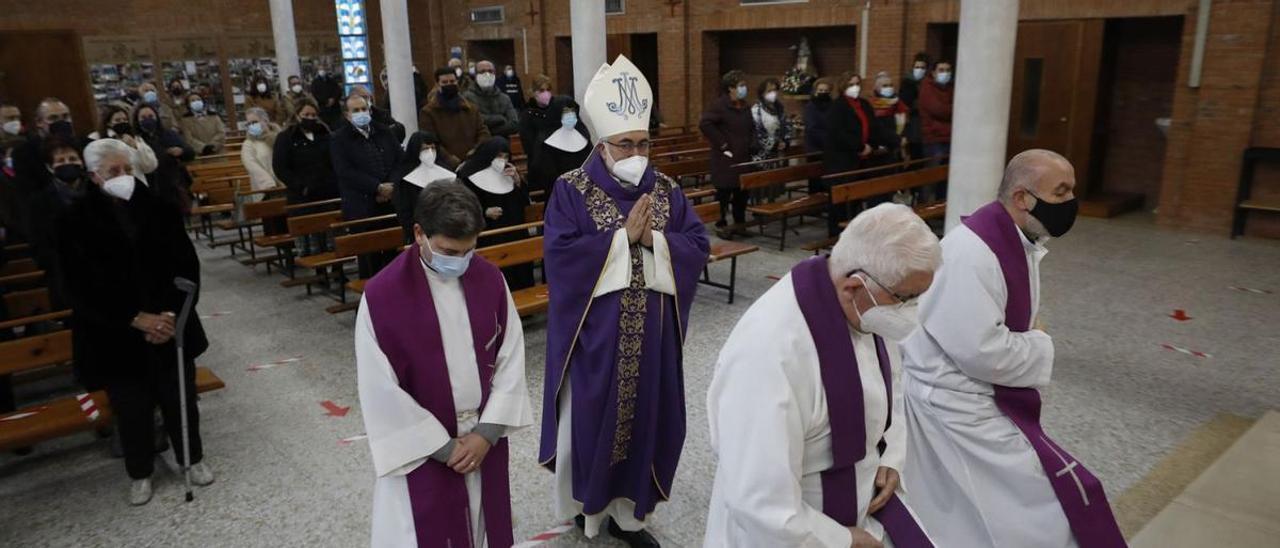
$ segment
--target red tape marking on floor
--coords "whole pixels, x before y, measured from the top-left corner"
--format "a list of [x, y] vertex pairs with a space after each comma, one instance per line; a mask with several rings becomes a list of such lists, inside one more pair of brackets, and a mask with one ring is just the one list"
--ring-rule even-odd
[[1182, 309], [1175, 309], [1173, 313], [1168, 316], [1177, 321], [1183, 322], [1191, 320], [1192, 318], [1186, 314], [1186, 311]]
[[352, 436], [338, 440], [338, 446], [347, 446], [357, 441], [367, 439], [367, 434], [360, 434], [358, 435]]
[[1201, 358], [1212, 358], [1212, 355], [1205, 353], [1165, 343], [1160, 345], [1165, 349]]
[[568, 522], [538, 534], [523, 542], [515, 544], [512, 548], [529, 548], [541, 545], [558, 538], [574, 528], [573, 522]]

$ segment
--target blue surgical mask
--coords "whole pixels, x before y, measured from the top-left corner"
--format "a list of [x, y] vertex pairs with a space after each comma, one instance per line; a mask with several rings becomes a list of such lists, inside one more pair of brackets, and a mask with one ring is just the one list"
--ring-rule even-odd
[[740, 100], [746, 98], [748, 93], [748, 89], [746, 85], [741, 85], [736, 87], [736, 98]]
[[189, 106], [193, 111], [198, 113], [203, 111], [205, 106], [203, 101], [199, 100], [191, 102]]
[[952, 75], [950, 72], [940, 72], [936, 74], [935, 79], [939, 84], [945, 85], [950, 82]]
[[576, 113], [566, 113], [562, 115], [561, 123], [563, 128], [570, 129], [574, 128], [577, 124], [579, 120]]
[[158, 98], [157, 92], [153, 91], [146, 91], [143, 95], [144, 102], [152, 104], [156, 103]]
[[465, 254], [461, 256], [448, 256], [436, 252], [431, 247], [429, 240], [424, 240], [424, 246], [432, 254], [430, 263], [420, 256], [420, 260], [429, 268], [445, 278], [458, 278], [465, 274], [469, 266], [471, 260], [474, 254], [474, 250], [469, 251]]
[[257, 122], [252, 123], [248, 124], [247, 129], [249, 135], [255, 137], [259, 137], [263, 135], [264, 129], [261, 123]]
[[362, 128], [367, 128], [370, 124], [372, 120], [372, 116], [370, 112], [367, 111], [363, 112], [352, 113], [352, 123], [356, 126]]

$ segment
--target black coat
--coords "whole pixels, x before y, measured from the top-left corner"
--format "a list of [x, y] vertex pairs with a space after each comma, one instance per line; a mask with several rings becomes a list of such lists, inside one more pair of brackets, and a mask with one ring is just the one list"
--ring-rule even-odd
[[[323, 77], [317, 75], [311, 82], [310, 91], [320, 107], [320, 117], [332, 128], [336, 127], [342, 121], [342, 99], [344, 93], [342, 84], [335, 75], [329, 74]], [[333, 106], [328, 105], [329, 99], [333, 99]]]
[[288, 127], [278, 135], [274, 145], [272, 159], [272, 168], [275, 175], [287, 188], [287, 202], [292, 203], [301, 203], [335, 198], [340, 195], [331, 157], [330, 140], [332, 134], [325, 129], [314, 133], [314, 140], [308, 139], [300, 126], [295, 124]]
[[[739, 163], [750, 162], [754, 138], [755, 125], [749, 105], [743, 101], [738, 109], [726, 94], [715, 100], [703, 111], [699, 127], [704, 136], [711, 143], [710, 162], [711, 180], [716, 189], [735, 189], [739, 187], [739, 177], [741, 170], [732, 166]], [[733, 154], [733, 159], [723, 155], [726, 150]]]
[[[836, 173], [858, 169], [861, 162], [860, 156], [865, 145], [862, 124], [854, 109], [844, 97], [836, 98], [827, 112], [825, 147], [823, 159], [825, 173]], [[874, 119], [874, 111], [869, 102], [859, 97], [859, 102], [869, 125]]]
[[[59, 246], [67, 295], [73, 310], [74, 363], [83, 383], [91, 388], [117, 378], [140, 378], [152, 369], [147, 365], [176, 366], [175, 339], [159, 346], [148, 343], [143, 333], [130, 325], [137, 313], [181, 312], [185, 294], [175, 289], [174, 278], [180, 276], [200, 284], [200, 264], [194, 248], [184, 229], [182, 217], [176, 208], [156, 198], [140, 181], [128, 203], [103, 193], [97, 185], [89, 185], [82, 196], [72, 202], [59, 225]], [[185, 326], [184, 355], [192, 361], [208, 348], [208, 340], [193, 306]]]
[[[154, 151], [157, 158], [157, 168], [147, 179], [157, 197], [174, 205], [184, 212], [189, 211], [191, 204], [189, 175], [186, 171], [184, 164], [195, 158], [195, 152], [175, 131], [161, 127], [158, 132], [153, 134], [142, 132], [141, 136]], [[183, 149], [182, 155], [176, 158], [168, 154], [166, 149], [177, 147]]]
[[[45, 271], [50, 293], [52, 310], [66, 309], [65, 285], [59, 255], [58, 236], [59, 225], [74, 199], [79, 197], [83, 191], [75, 191], [69, 186], [55, 179], [50, 175], [44, 187], [28, 196], [25, 205], [29, 215], [26, 230], [33, 257], [41, 270]], [[80, 184], [81, 189], [92, 184], [87, 173]]]
[[804, 106], [804, 140], [806, 152], [823, 152], [825, 148], [826, 130], [826, 116], [834, 101], [829, 102], [825, 105], [820, 105], [812, 99]]
[[391, 181], [392, 172], [401, 153], [400, 145], [389, 128], [373, 122], [368, 138], [358, 132], [353, 125], [347, 124], [332, 135], [330, 143], [332, 163], [342, 201], [341, 207], [344, 219], [351, 220], [364, 218], [392, 212], [391, 202], [380, 203], [376, 201], [378, 184]]

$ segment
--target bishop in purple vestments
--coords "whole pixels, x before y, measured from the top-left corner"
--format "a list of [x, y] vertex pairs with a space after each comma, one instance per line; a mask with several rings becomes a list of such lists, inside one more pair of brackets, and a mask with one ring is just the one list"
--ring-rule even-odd
[[709, 246], [703, 225], [675, 181], [647, 165], [649, 112], [653, 104], [651, 91], [642, 74], [623, 56], [612, 65], [604, 65], [588, 87], [583, 106], [599, 141], [583, 167], [560, 176], [545, 216], [545, 261], [550, 299], [540, 462], [555, 472], [558, 510], [564, 518], [579, 516], [588, 536], [594, 536], [608, 517], [610, 533], [636, 547], [657, 545], [642, 527], [657, 503], [669, 497], [685, 434], [685, 409], [682, 364], [682, 347], [698, 277], [706, 263]]

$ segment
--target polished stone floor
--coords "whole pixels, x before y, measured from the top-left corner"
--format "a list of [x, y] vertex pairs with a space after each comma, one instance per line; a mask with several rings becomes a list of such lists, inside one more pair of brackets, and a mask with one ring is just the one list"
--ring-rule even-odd
[[[351, 330], [354, 314], [330, 315], [323, 310], [333, 301], [279, 286], [280, 276], [253, 270], [227, 258], [227, 250], [200, 247], [205, 285], [200, 309], [214, 346], [200, 361], [226, 380], [227, 389], [206, 395], [200, 403], [207, 459], [219, 478], [213, 486], [197, 489], [195, 503], [184, 503], [178, 475], [161, 467], [156, 474], [156, 496], [149, 505], [134, 509], [125, 503], [128, 485], [122, 461], [108, 458], [107, 443], [85, 433], [39, 446], [31, 456], [0, 455], [0, 546], [358, 546], [367, 544], [373, 474], [366, 445], [339, 441], [363, 432], [356, 392]], [[1133, 484], [1183, 437], [1219, 412], [1254, 417], [1280, 405], [1280, 256], [1280, 242], [1237, 239], [1156, 227], [1143, 215], [1111, 220], [1082, 219], [1066, 238], [1053, 242], [1043, 265], [1043, 318], [1058, 347], [1054, 384], [1046, 393], [1045, 428], [1095, 472], [1114, 496]], [[651, 529], [667, 546], [700, 546], [715, 461], [708, 444], [704, 402], [714, 357], [737, 317], [805, 252], [776, 252], [776, 240], [751, 238], [767, 249], [741, 259], [737, 303], [726, 305], [724, 291], [703, 287], [695, 302], [685, 362], [689, 433], [672, 498], [651, 518]], [[536, 465], [537, 427], [514, 434], [511, 472], [517, 540], [529, 538], [556, 525], [550, 510], [551, 475]], [[529, 391], [540, 408], [545, 331], [541, 320], [527, 321]], [[70, 390], [64, 377], [21, 385], [20, 397], [32, 399]], [[818, 227], [811, 222], [789, 240], [798, 243], [818, 238]], [[551, 546], [587, 545], [575, 531], [547, 543]], [[352, 409], [343, 417], [327, 416], [324, 401]], [[248, 366], [297, 357], [296, 361], [254, 372]], [[1178, 322], [1169, 316], [1180, 308], [1192, 319]], [[712, 274], [726, 276], [729, 265], [716, 265]], [[617, 545], [606, 538], [592, 545]]]

